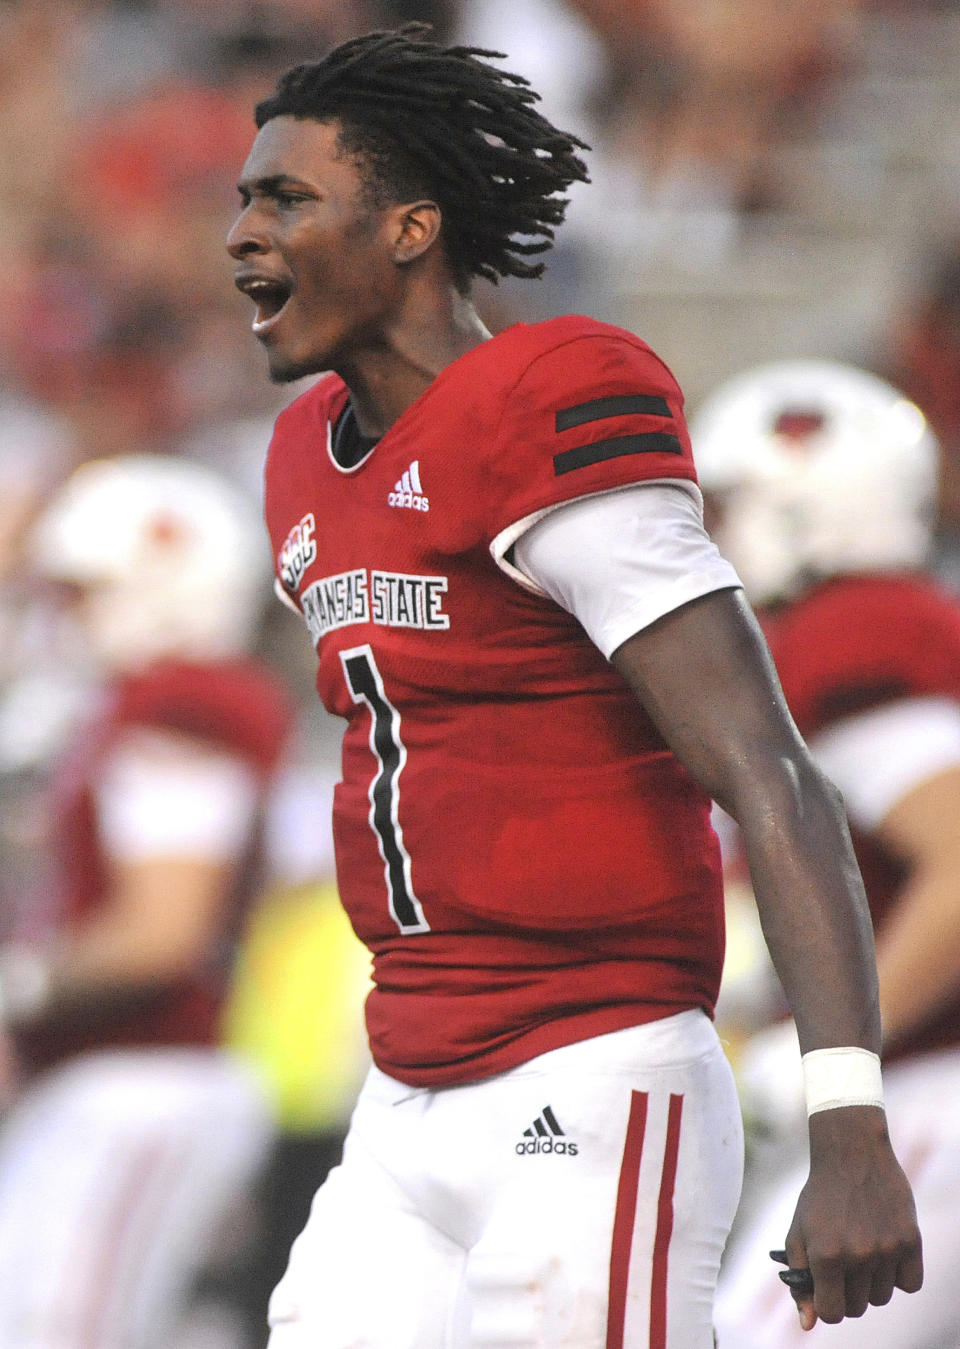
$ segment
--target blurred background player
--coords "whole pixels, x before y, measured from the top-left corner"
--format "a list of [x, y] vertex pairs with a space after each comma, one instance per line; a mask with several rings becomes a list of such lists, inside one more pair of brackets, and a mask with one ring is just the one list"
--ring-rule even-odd
[[[843, 792], [876, 930], [888, 1118], [893, 1142], [913, 1183], [924, 1240], [925, 1286], [915, 1300], [894, 1299], [883, 1323], [883, 1349], [951, 1349], [960, 1343], [960, 1294], [955, 1275], [955, 1216], [960, 1199], [960, 742], [960, 605], [924, 572], [932, 537], [938, 447], [917, 407], [881, 379], [839, 363], [790, 361], [751, 370], [716, 390], [696, 416], [691, 433], [716, 537], [760, 611], [789, 705], [815, 757]], [[740, 1077], [747, 1117], [753, 1128], [755, 1172], [722, 1283], [717, 1316], [721, 1347], [783, 1349], [806, 1342], [782, 1293], [766, 1253], [779, 1242], [798, 1177], [784, 1159], [805, 1165], [799, 1054], [791, 1021], [749, 1040], [742, 1051]], [[843, 1349], [874, 1344], [877, 1331], [866, 1321], [848, 1320], [816, 1335]], [[762, 972], [756, 986], [776, 987]]]
[[337, 891], [330, 819], [336, 773], [303, 759], [289, 763], [271, 793], [265, 828], [267, 889], [257, 902], [239, 948], [232, 985], [224, 1013], [224, 1044], [256, 1067], [270, 1101], [277, 1131], [248, 1203], [249, 1235], [238, 1254], [204, 1272], [203, 1300], [225, 1308], [235, 1336], [228, 1349], [262, 1349], [268, 1338], [267, 1309], [271, 1292], [284, 1271], [293, 1241], [306, 1222], [314, 1193], [340, 1158], [352, 1108], [369, 1063], [362, 1006], [370, 985], [370, 957], [350, 926]]
[[262, 815], [287, 737], [290, 716], [285, 688], [249, 655], [265, 589], [265, 552], [256, 510], [233, 486], [205, 468], [182, 459], [143, 455], [88, 462], [67, 480], [27, 540], [31, 569], [41, 578], [68, 586], [73, 598], [63, 621], [94, 664], [86, 716], [50, 773], [48, 862], [30, 899], [7, 907], [0, 961], [0, 1004], [14, 1056], [6, 1088], [12, 1103], [0, 1136], [0, 1343], [26, 1349], [138, 1349], [184, 1342], [176, 1332], [200, 1257], [262, 1162], [273, 1130], [266, 1094], [249, 1066], [217, 1048], [230, 963], [247, 904], [257, 890]]

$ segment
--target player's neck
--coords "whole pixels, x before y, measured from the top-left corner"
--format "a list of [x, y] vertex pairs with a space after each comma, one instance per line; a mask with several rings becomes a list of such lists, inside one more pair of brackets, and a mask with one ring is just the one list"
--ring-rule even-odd
[[445, 292], [434, 291], [425, 302], [407, 305], [395, 324], [384, 332], [380, 341], [354, 353], [337, 370], [350, 389], [351, 400], [360, 430], [366, 436], [382, 436], [402, 414], [428, 387], [444, 368], [491, 336], [469, 299], [452, 290]]

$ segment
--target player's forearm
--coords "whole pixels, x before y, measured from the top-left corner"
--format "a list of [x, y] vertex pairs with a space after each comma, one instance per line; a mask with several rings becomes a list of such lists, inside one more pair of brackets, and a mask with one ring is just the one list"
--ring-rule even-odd
[[107, 959], [92, 963], [80, 961], [74, 965], [75, 948], [69, 944], [54, 951], [39, 951], [17, 946], [0, 948], [0, 1023], [14, 1030], [48, 1028], [81, 1019], [86, 1025], [110, 1021], [125, 1007], [151, 1000], [182, 977], [172, 970], [160, 969], [154, 964], [140, 969], [136, 963], [121, 964], [119, 947], [116, 960]]
[[0, 1015], [12, 1022], [50, 1022], [91, 1015], [101, 1006], [106, 1017], [118, 1006], [145, 999], [198, 975], [219, 930], [218, 915], [225, 900], [226, 870], [219, 865], [187, 860], [145, 864], [131, 870], [124, 883], [106, 896], [101, 907], [48, 951], [0, 951]]
[[870, 916], [838, 794], [811, 763], [800, 760], [757, 781], [733, 803], [744, 837], [764, 936], [796, 1022], [802, 1053], [820, 1047], [859, 1045], [878, 1053], [881, 1044], [876, 972]]
[[149, 989], [190, 978], [200, 970], [222, 926], [221, 916], [228, 899], [233, 873], [228, 861], [183, 857], [156, 858], [115, 866], [112, 887], [97, 910], [73, 934], [59, 956], [54, 973], [55, 982], [64, 996], [117, 990], [121, 995], [140, 986]]
[[121, 922], [113, 924], [105, 923], [73, 940], [59, 952], [52, 963], [51, 976], [53, 988], [63, 997], [77, 997], [108, 992], [113, 988], [121, 990], [177, 981], [187, 976], [197, 968], [197, 953], [185, 943], [157, 939]]
[[960, 847], [953, 847], [943, 855], [921, 864], [899, 894], [897, 907], [876, 939], [884, 1047], [887, 1051], [918, 1029], [960, 993]]
[[93, 945], [81, 939], [44, 952], [16, 947], [0, 949], [0, 1020], [13, 1026], [52, 1024], [82, 1016], [86, 1021], [99, 1009], [98, 1014], [109, 1019], [118, 1007], [147, 998], [184, 980], [195, 966], [176, 957], [158, 959], [156, 954], [121, 938], [108, 939]]

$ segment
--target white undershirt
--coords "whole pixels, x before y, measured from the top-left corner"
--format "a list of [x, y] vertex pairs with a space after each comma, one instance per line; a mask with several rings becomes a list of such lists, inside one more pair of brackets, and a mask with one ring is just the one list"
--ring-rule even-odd
[[145, 728], [132, 728], [112, 752], [96, 787], [96, 804], [101, 837], [108, 854], [118, 862], [134, 863], [162, 857], [188, 858], [214, 862], [236, 861], [246, 852], [258, 799], [258, 784], [253, 770], [236, 756], [173, 733]]
[[809, 748], [820, 767], [841, 791], [851, 822], [867, 830], [877, 828], [892, 808], [915, 788], [943, 772], [960, 767], [960, 706], [950, 698], [929, 696], [905, 699], [844, 718], [809, 740]]
[[[665, 614], [702, 595], [741, 584], [734, 568], [722, 557], [703, 527], [702, 498], [694, 483], [677, 480], [639, 483], [564, 504], [513, 527], [493, 543], [493, 553], [501, 567], [528, 589], [549, 596], [577, 619], [602, 653], [608, 658], [624, 641]], [[512, 562], [504, 555], [512, 545]]]

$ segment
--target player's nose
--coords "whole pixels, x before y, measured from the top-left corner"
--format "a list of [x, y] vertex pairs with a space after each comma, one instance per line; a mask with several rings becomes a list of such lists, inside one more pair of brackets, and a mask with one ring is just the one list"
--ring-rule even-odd
[[226, 240], [227, 251], [236, 261], [252, 255], [269, 251], [269, 240], [263, 230], [257, 228], [256, 221], [248, 207], [240, 214], [228, 233]]

